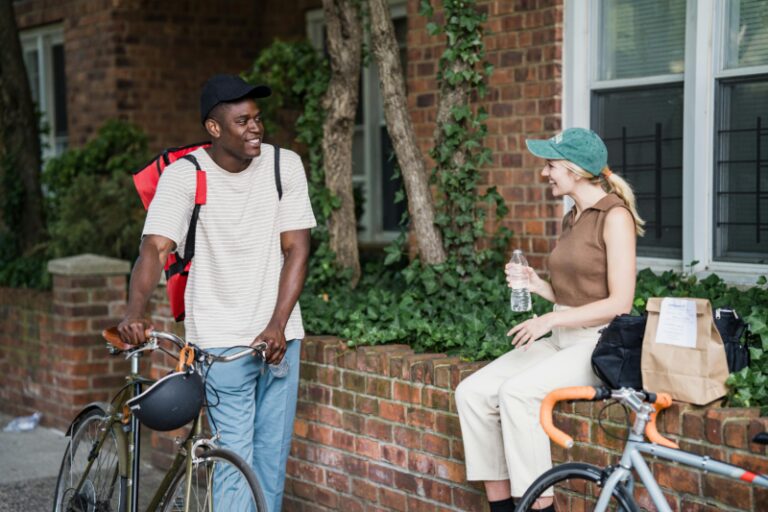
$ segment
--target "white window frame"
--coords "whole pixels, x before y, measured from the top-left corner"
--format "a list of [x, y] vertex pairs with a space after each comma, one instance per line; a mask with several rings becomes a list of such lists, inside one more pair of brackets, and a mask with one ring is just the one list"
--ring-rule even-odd
[[31, 50], [37, 50], [38, 68], [39, 72], [37, 88], [39, 92], [38, 107], [43, 116], [43, 126], [47, 126], [47, 132], [41, 132], [41, 146], [43, 162], [62, 153], [68, 144], [68, 135], [57, 136], [55, 132], [56, 120], [56, 114], [54, 106], [54, 84], [52, 46], [64, 44], [63, 25], [55, 24], [43, 27], [20, 31], [20, 40], [23, 54]]
[[[398, 231], [383, 231], [383, 211], [381, 182], [383, 174], [380, 133], [381, 128], [386, 126], [383, 109], [376, 63], [372, 60], [367, 67], [361, 69], [362, 95], [359, 100], [363, 105], [363, 124], [355, 126], [355, 135], [363, 133], [364, 175], [353, 175], [353, 185], [362, 185], [365, 199], [365, 206], [362, 217], [359, 221], [362, 228], [358, 240], [364, 243], [380, 244], [389, 243], [398, 236]], [[306, 12], [307, 36], [312, 45], [319, 49], [323, 47], [323, 34], [324, 16], [322, 8]], [[407, 0], [389, 0], [391, 17], [395, 19], [407, 17]]]
[[[768, 72], [768, 65], [723, 71], [725, 25], [727, 2], [723, 0], [686, 0], [685, 70], [682, 76], [684, 90], [683, 149], [683, 234], [681, 259], [637, 257], [638, 268], [649, 267], [655, 271], [674, 270], [691, 271], [700, 276], [716, 273], [733, 284], [754, 285], [757, 277], [768, 273], [768, 265], [714, 261], [714, 147], [716, 95], [719, 79], [737, 76], [749, 76]], [[608, 83], [597, 81], [599, 0], [565, 0], [565, 8], [563, 46], [563, 95], [562, 128], [590, 126], [592, 91], [603, 89], [607, 86], [647, 85], [679, 82], [681, 75], [665, 75], [639, 79], [613, 80]]]

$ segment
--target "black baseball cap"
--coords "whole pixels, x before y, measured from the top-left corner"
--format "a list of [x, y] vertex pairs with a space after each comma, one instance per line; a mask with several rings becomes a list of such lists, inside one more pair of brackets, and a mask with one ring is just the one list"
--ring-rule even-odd
[[207, 81], [203, 87], [200, 100], [201, 123], [204, 124], [211, 110], [220, 103], [236, 101], [245, 98], [264, 98], [271, 95], [271, 90], [269, 86], [263, 85], [252, 85], [247, 83], [240, 77], [236, 75], [219, 74], [212, 77]]

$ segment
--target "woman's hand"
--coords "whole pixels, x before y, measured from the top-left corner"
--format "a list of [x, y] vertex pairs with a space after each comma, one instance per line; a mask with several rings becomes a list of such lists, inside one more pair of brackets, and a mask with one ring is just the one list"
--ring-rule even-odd
[[530, 343], [540, 338], [552, 330], [553, 325], [552, 320], [552, 313], [548, 313], [539, 317], [535, 317], [520, 323], [511, 329], [507, 334], [509, 336], [514, 336], [511, 342], [516, 348], [524, 347]]
[[[549, 284], [539, 276], [533, 268], [529, 266], [524, 266], [523, 268], [527, 274], [529, 285], [529, 291], [538, 295], [541, 296], [545, 295], [544, 291], [549, 288]], [[512, 288], [513, 279], [511, 274], [515, 266], [520, 264], [507, 263], [505, 267], [505, 273], [509, 288]]]

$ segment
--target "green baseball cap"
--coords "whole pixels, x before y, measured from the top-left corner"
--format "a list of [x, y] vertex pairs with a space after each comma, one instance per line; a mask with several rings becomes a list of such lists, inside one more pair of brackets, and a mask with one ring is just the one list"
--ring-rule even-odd
[[526, 144], [529, 151], [536, 156], [549, 160], [567, 160], [572, 162], [597, 177], [607, 165], [607, 149], [602, 139], [592, 130], [581, 128], [569, 128], [549, 139], [544, 140], [536, 139], [527, 139]]

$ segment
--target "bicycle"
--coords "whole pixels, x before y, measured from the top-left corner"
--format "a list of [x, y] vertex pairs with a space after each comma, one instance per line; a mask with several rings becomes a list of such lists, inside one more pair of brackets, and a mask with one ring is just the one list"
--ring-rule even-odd
[[[545, 472], [526, 490], [515, 510], [521, 512], [532, 510], [531, 506], [549, 489], [554, 487], [555, 507], [557, 511], [586, 510], [601, 512], [608, 510], [621, 510], [627, 512], [640, 512], [633, 496], [634, 479], [633, 470], [644, 485], [652, 502], [659, 512], [672, 512], [642, 454], [694, 467], [706, 472], [748, 482], [768, 489], [768, 475], [760, 475], [734, 465], [681, 450], [677, 444], [661, 435], [656, 428], [656, 414], [671, 405], [671, 397], [664, 393], [657, 394], [626, 388], [612, 390], [602, 387], [581, 386], [558, 389], [548, 394], [542, 403], [540, 414], [540, 421], [546, 433], [553, 441], [567, 449], [573, 446], [572, 437], [555, 427], [552, 420], [553, 407], [558, 401], [573, 400], [585, 400], [594, 401], [611, 399], [625, 405], [636, 414], [619, 463], [602, 467], [591, 464], [575, 462], [561, 464]], [[758, 434], [752, 441], [761, 444], [768, 444], [768, 433]], [[644, 441], [644, 432], [650, 441]]]
[[[264, 342], [230, 355], [216, 356], [171, 333], [147, 330], [145, 344], [133, 345], [123, 343], [114, 327], [103, 332], [109, 352], [114, 355], [124, 354], [132, 362], [126, 385], [116, 393], [109, 404], [99, 402], [91, 403], [81, 410], [65, 433], [71, 438], [63, 458], [57, 481], [53, 512], [134, 512], [138, 510], [139, 471], [141, 426], [139, 416], [146, 422], [148, 411], [142, 411], [142, 399], [149, 410], [162, 413], [155, 421], [163, 424], [163, 430], [172, 430], [193, 422], [185, 441], [180, 443], [174, 460], [145, 510], [166, 512], [215, 511], [213, 486], [226, 484], [228, 492], [234, 488], [251, 504], [254, 512], [267, 512], [267, 505], [256, 477], [249, 465], [234, 452], [216, 446], [217, 436], [204, 436], [203, 419], [201, 413], [205, 391], [200, 366], [230, 361], [257, 354], [263, 361], [267, 346]], [[142, 377], [139, 373], [139, 360], [142, 353], [159, 350], [179, 360], [176, 372], [156, 381]], [[196, 386], [199, 396], [197, 400], [181, 399], [176, 384], [160, 386], [165, 379], [186, 386]], [[159, 340], [169, 341], [179, 349], [177, 354], [160, 345]], [[154, 402], [146, 400], [154, 392]]]

